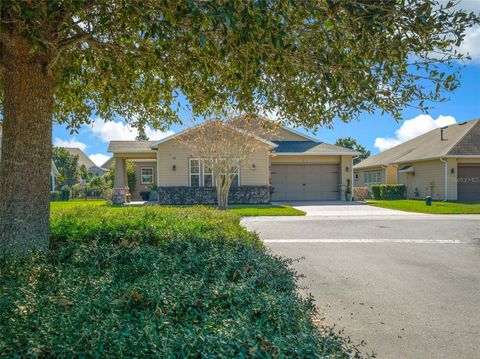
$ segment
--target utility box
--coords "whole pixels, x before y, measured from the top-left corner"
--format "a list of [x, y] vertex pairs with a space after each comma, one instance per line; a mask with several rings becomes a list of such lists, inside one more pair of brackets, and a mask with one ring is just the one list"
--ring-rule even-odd
[[432, 197], [430, 196], [426, 196], [425, 201], [426, 206], [431, 206], [432, 204]]

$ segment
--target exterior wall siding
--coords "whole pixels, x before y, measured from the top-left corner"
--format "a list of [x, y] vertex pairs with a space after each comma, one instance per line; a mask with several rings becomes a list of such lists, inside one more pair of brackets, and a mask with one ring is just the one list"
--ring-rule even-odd
[[[371, 192], [371, 186], [377, 184], [386, 183], [385, 173], [385, 169], [381, 167], [371, 167], [373, 168], [358, 170], [354, 171], [354, 186], [357, 187], [367, 187]], [[365, 172], [371, 172], [373, 171], [380, 171], [381, 175], [381, 179], [380, 183], [365, 183]], [[358, 179], [355, 178], [355, 174], [358, 174]]]
[[155, 185], [156, 181], [156, 165], [155, 160], [151, 160], [153, 161], [143, 162], [134, 162], [135, 166], [136, 185], [134, 191], [130, 190], [130, 192], [132, 196], [132, 200], [136, 201], [141, 200], [140, 192], [145, 191], [150, 191], [150, 184], [142, 184], [141, 181], [141, 168], [144, 167], [149, 167], [153, 168], [154, 178], [153, 184], [154, 183]]
[[[158, 176], [157, 182], [158, 186], [189, 186], [189, 158], [193, 158], [188, 148], [178, 141], [172, 140], [159, 145], [157, 153], [157, 168]], [[240, 162], [240, 185], [253, 186], [269, 185], [269, 168], [268, 149], [263, 146], [259, 146], [258, 150], [253, 153], [244, 161]], [[175, 165], [175, 170], [172, 169]]]
[[[435, 200], [445, 200], [445, 164], [439, 160], [434, 160], [411, 163], [400, 164], [399, 167], [410, 165], [414, 167], [414, 173], [399, 173], [399, 183], [407, 185], [407, 198], [412, 199], [422, 199], [429, 195]], [[456, 159], [448, 159], [448, 200], [457, 200], [457, 183], [456, 179], [457, 167]]]

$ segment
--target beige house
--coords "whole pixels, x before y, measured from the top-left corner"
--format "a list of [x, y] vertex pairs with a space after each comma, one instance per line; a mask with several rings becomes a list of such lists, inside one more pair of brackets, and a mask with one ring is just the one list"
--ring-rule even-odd
[[62, 147], [66, 150], [72, 155], [74, 156], [78, 156], [78, 165], [80, 166], [84, 165], [89, 173], [94, 176], [99, 176], [104, 174], [109, 171], [108, 170], [107, 168], [101, 167], [96, 165], [80, 148], [70, 147]]
[[[267, 203], [271, 201], [335, 200], [345, 199], [345, 189], [348, 184], [352, 184], [353, 173], [352, 159], [359, 154], [352, 150], [327, 144], [283, 126], [273, 138], [258, 138], [259, 148], [245, 160], [239, 163], [238, 176], [230, 191], [230, 203]], [[125, 202], [125, 195], [128, 191], [125, 168], [127, 160], [135, 162], [137, 181], [136, 189], [131, 193], [133, 200], [140, 200], [140, 192], [150, 190], [153, 184], [158, 186], [159, 203], [170, 204], [215, 203], [215, 192], [213, 186], [212, 175], [203, 165], [201, 160], [192, 156], [188, 148], [177, 139], [182, 132], [158, 141], [111, 141], [107, 150], [113, 154], [115, 165], [115, 202]]]
[[480, 120], [478, 119], [436, 129], [369, 158], [354, 166], [354, 186], [359, 187], [370, 187], [374, 184], [405, 184], [407, 189], [407, 199], [419, 199], [429, 196], [437, 200], [480, 201]]

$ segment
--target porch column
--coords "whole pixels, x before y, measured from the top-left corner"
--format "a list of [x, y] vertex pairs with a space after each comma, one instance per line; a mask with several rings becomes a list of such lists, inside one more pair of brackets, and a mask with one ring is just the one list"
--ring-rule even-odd
[[127, 191], [126, 186], [126, 161], [121, 158], [115, 158], [115, 164], [114, 185], [114, 189], [113, 200], [112, 200], [114, 204], [121, 204], [125, 203]]

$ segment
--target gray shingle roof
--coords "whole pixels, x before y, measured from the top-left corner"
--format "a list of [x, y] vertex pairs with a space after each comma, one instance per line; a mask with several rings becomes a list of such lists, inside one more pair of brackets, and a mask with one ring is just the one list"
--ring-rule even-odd
[[273, 142], [279, 146], [273, 152], [279, 154], [285, 153], [289, 153], [310, 154], [314, 155], [317, 154], [336, 154], [355, 155], [358, 153], [353, 150], [344, 147], [336, 146], [321, 142], [309, 141], [275, 141]]
[[111, 141], [108, 147], [107, 152], [119, 152], [123, 153], [140, 152], [152, 152], [151, 146], [159, 141]]
[[354, 169], [358, 169], [383, 166], [393, 163], [403, 163], [449, 156], [471, 155], [480, 157], [480, 119], [476, 119], [468, 122], [448, 126], [443, 131], [444, 141], [441, 140], [441, 128], [435, 129], [376, 155], [368, 158], [354, 166]]

